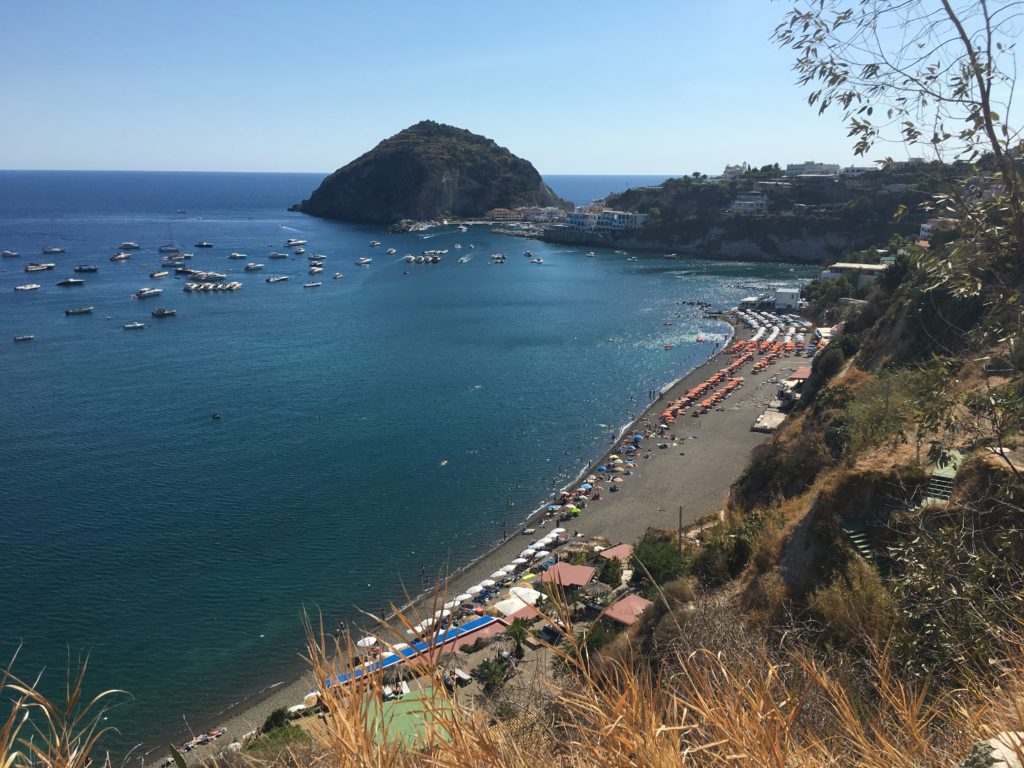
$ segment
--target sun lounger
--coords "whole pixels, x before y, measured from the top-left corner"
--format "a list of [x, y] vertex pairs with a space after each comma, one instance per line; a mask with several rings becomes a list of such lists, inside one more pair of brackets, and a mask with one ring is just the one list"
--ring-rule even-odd
[[452, 674], [455, 678], [458, 685], [463, 686], [467, 685], [472, 682], [472, 677], [466, 672], [460, 668], [457, 667], [452, 670]]

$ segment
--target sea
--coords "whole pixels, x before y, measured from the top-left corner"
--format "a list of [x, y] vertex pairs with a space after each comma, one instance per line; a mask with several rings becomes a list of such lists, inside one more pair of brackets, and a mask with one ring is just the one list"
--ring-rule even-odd
[[[13, 671], [53, 694], [62, 691], [67, 667], [88, 658], [87, 690], [122, 689], [130, 693], [108, 715], [110, 749], [134, 757], [217, 724], [231, 706], [296, 675], [304, 647], [303, 615], [332, 625], [398, 604], [428, 581], [481, 555], [610, 445], [614, 435], [648, 403], [648, 394], [700, 365], [730, 330], [687, 302], [702, 301], [725, 310], [756, 289], [800, 284], [812, 270], [788, 264], [669, 260], [657, 253], [596, 251], [492, 234], [483, 226], [394, 235], [376, 227], [344, 225], [286, 211], [321, 182], [320, 174], [86, 172], [0, 172], [0, 247], [22, 255], [0, 259], [0, 488], [0, 664], [17, 655]], [[185, 293], [179, 276], [153, 279], [164, 243], [195, 253], [189, 266], [226, 273], [244, 285], [234, 293]], [[546, 179], [560, 195], [580, 203], [665, 177], [551, 176]], [[325, 255], [324, 274], [310, 277], [306, 254], [270, 261], [288, 238], [308, 240], [307, 253]], [[428, 249], [447, 250], [440, 265], [406, 264], [400, 257]], [[141, 244], [126, 262], [109, 261], [123, 240]], [[54, 271], [26, 274], [29, 261], [54, 261]], [[161, 297], [133, 300], [141, 287], [162, 287]], [[81, 287], [57, 287], [57, 279], [83, 277]], [[155, 307], [175, 308], [175, 317], [154, 319]], [[94, 306], [92, 314], [66, 316], [66, 308]], [[98, 273], [74, 275], [79, 264], [97, 265]], [[246, 261], [265, 264], [263, 272], [243, 273]], [[24, 283], [41, 283], [39, 291], [15, 292]], [[288, 275], [289, 281], [268, 285], [268, 275]], [[497, 251], [508, 255], [506, 264], [489, 263]], [[44, 246], [66, 249], [44, 257]], [[531, 265], [526, 249], [544, 261]]]

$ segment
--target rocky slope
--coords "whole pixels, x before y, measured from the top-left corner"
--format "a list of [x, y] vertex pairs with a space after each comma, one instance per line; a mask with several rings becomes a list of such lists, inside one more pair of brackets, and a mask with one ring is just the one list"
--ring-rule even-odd
[[470, 218], [479, 216], [493, 208], [529, 205], [566, 206], [543, 181], [533, 165], [487, 138], [459, 128], [430, 121], [422, 121], [383, 141], [374, 148], [327, 177], [309, 198], [292, 208], [319, 217], [359, 223], [389, 224], [402, 219], [428, 220], [444, 217]]

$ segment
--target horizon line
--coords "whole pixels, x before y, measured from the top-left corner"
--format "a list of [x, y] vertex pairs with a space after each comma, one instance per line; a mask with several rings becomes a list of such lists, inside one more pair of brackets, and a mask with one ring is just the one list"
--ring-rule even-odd
[[[255, 170], [240, 170], [152, 169], [124, 169], [102, 168], [77, 169], [73, 168], [0, 168], [0, 173], [192, 173], [199, 174], [203, 173], [232, 174], [275, 174], [280, 175], [317, 174], [330, 175], [336, 171], [277, 171]], [[645, 172], [613, 173], [590, 172], [586, 173], [556, 172], [539, 172], [542, 177], [547, 176], [645, 176], [675, 178], [691, 175], [688, 173], [649, 173]]]

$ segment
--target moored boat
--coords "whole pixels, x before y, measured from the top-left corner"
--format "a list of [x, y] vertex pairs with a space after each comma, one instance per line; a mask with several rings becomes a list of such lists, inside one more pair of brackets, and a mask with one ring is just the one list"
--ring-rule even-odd
[[40, 284], [30, 283], [31, 284], [26, 284], [15, 286], [14, 291], [28, 291], [37, 290], [42, 287]]
[[287, 259], [289, 254], [277, 252], [274, 252], [269, 255], [269, 259]]
[[140, 246], [138, 243], [131, 241], [125, 241], [118, 246], [119, 250], [136, 250], [140, 248]]
[[55, 246], [47, 246], [42, 249], [42, 253], [47, 255], [60, 254], [65, 252], [65, 249], [63, 247]]
[[391, 247], [393, 248], [388, 248], [386, 252], [389, 255], [395, 255], [397, 252], [396, 248]]
[[305, 240], [294, 238], [288, 238], [284, 244], [285, 247], [305, 246], [308, 242]]
[[57, 286], [67, 287], [72, 286], [81, 286], [85, 284], [85, 280], [78, 278], [65, 278], [56, 282]]
[[34, 335], [21, 335], [13, 337], [15, 342], [25, 342], [30, 341], [34, 339]]
[[149, 274], [150, 278], [157, 279], [169, 276], [169, 272], [165, 271], [156, 271]]
[[141, 329], [145, 327], [144, 323], [136, 321], [137, 322], [128, 323], [123, 325], [123, 330], [130, 330]]
[[32, 262], [27, 265], [24, 270], [26, 272], [36, 272], [53, 270], [57, 266], [53, 263], [42, 263]]
[[21, 255], [17, 252], [12, 250], [3, 250], [1, 255], [5, 258], [15, 258]]
[[319, 287], [323, 284], [320, 282], [306, 282], [308, 283], [304, 283], [304, 287], [307, 288], [312, 288]]
[[158, 296], [162, 294], [162, 289], [158, 288], [141, 288], [131, 296], [135, 299], [143, 299]]
[[74, 272], [79, 273], [98, 273], [98, 267], [93, 265], [78, 265], [74, 268]]
[[66, 309], [64, 314], [67, 316], [89, 314], [93, 312], [94, 308], [93, 306], [87, 306], [85, 307], [81, 307]]
[[247, 272], [254, 272], [262, 270], [265, 266], [261, 263], [247, 263], [243, 269]]
[[247, 254], [236, 252], [231, 252], [227, 258], [231, 260], [243, 260], [248, 258]]
[[110, 259], [113, 262], [122, 262], [127, 260], [131, 258], [131, 254], [124, 252], [118, 252], [111, 256]]
[[171, 317], [176, 315], [176, 310], [171, 308], [157, 308], [151, 313], [154, 318], [160, 318]]
[[369, 266], [372, 262], [372, 258], [366, 257], [360, 257], [355, 260], [355, 264], [358, 266]]
[[381, 245], [381, 241], [372, 240], [368, 243], [370, 247], [377, 247]]
[[213, 244], [207, 241], [199, 241], [194, 244], [194, 247], [199, 248], [213, 248], [214, 246]]
[[290, 278], [286, 275], [280, 275], [276, 276], [271, 276], [266, 279], [266, 283], [277, 283], [286, 281]]

